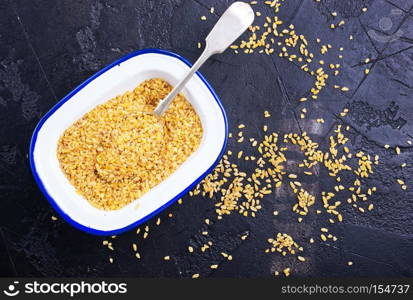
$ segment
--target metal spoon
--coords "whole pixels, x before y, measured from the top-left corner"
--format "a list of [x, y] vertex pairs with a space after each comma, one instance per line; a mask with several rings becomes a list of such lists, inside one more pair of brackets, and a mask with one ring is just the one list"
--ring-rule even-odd
[[209, 57], [215, 54], [224, 52], [252, 23], [254, 19], [254, 12], [248, 3], [240, 2], [234, 2], [223, 14], [205, 39], [206, 43], [204, 51], [185, 76], [164, 99], [160, 101], [154, 112], [155, 115], [160, 116], [166, 111], [171, 102], [182, 89], [192, 76], [203, 64]]

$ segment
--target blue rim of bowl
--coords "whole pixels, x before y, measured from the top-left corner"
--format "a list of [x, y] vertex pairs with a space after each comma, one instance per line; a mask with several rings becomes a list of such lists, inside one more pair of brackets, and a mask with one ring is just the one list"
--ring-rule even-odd
[[196, 74], [210, 91], [221, 110], [225, 125], [225, 139], [221, 150], [215, 162], [206, 171], [184, 190], [166, 203], [151, 213], [140, 219], [122, 228], [108, 231], [100, 230], [85, 226], [79, 223], [74, 220], [60, 208], [56, 201], [50, 195], [44, 185], [37, 172], [34, 160], [34, 150], [39, 130], [51, 115], [66, 102], [93, 80], [112, 68], [133, 57], [145, 54], [152, 53], [160, 54], [176, 58], [183, 62], [189, 67], [193, 66], [189, 61], [179, 55], [169, 51], [153, 48], [146, 49], [135, 51], [125, 56], [105, 67], [90, 77], [78, 86], [62, 99], [43, 116], [37, 125], [33, 133], [30, 144], [29, 159], [31, 169], [35, 180], [41, 191], [55, 210], [71, 225], [76, 228], [89, 234], [105, 236], [115, 235], [129, 230], [143, 223], [158, 214], [187, 193], [207, 175], [211, 172], [221, 159], [225, 151], [228, 139], [228, 122], [226, 114], [220, 99], [214, 90], [201, 73], [196, 72]]

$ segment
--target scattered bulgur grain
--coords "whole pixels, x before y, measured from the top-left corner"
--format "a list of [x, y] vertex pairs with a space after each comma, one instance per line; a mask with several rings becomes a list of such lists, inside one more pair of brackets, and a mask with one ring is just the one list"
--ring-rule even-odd
[[[211, 197], [216, 194], [220, 199], [217, 205], [218, 219], [234, 210], [245, 216], [254, 216], [248, 208], [251, 203], [257, 199], [261, 199], [264, 195], [271, 192], [271, 185], [267, 186], [270, 190], [261, 189], [266, 185], [267, 181], [273, 179], [275, 188], [282, 185], [282, 175], [286, 174], [282, 161], [275, 164], [277, 171], [270, 169], [273, 174], [265, 174], [268, 163], [267, 157], [273, 159], [269, 161], [274, 165], [274, 154], [280, 149], [276, 143], [266, 140], [266, 145], [261, 145], [258, 141], [249, 139], [263, 157], [258, 156], [256, 161], [258, 166], [256, 172], [247, 176], [238, 176], [239, 171], [236, 164], [224, 163], [218, 168], [223, 168], [222, 172], [212, 173], [214, 178], [208, 179], [200, 190]], [[269, 50], [275, 42], [273, 38], [267, 38], [265, 31], [268, 27], [276, 37], [285, 37], [285, 41], [279, 39], [276, 44], [280, 47], [280, 56], [290, 60], [309, 64], [318, 60], [306, 47], [300, 47], [302, 57], [297, 56], [292, 50], [297, 45], [307, 46], [307, 42], [304, 36], [295, 33], [293, 25], [282, 28], [276, 28], [283, 23], [276, 15], [273, 23], [272, 18], [265, 17], [267, 23], [262, 26], [254, 25], [249, 28], [252, 34], [248, 41], [243, 41], [238, 45], [234, 45], [234, 49], [242, 48], [246, 54], [252, 53], [255, 48], [262, 47], [268, 49], [261, 49], [259, 53], [271, 54]], [[338, 172], [346, 170], [351, 171], [359, 177], [367, 177], [372, 172], [370, 156], [366, 154], [354, 155], [359, 161], [359, 169], [354, 170], [344, 162], [353, 156], [347, 146], [346, 155], [341, 156], [339, 146], [344, 144], [348, 141], [338, 129], [337, 134], [330, 143], [330, 153], [318, 150], [318, 144], [307, 140], [309, 136], [303, 135], [299, 141], [296, 134], [291, 140], [292, 143], [300, 146], [307, 159], [301, 163], [301, 168], [306, 167], [310, 169], [318, 163], [325, 166], [329, 171], [330, 176], [335, 177], [339, 183], [341, 178], [337, 176]], [[337, 185], [334, 193], [326, 193], [322, 195], [323, 204], [328, 213], [335, 216], [340, 222], [344, 219], [337, 209], [341, 205], [340, 201], [331, 202], [337, 193], [345, 189], [343, 185]], [[308, 65], [303, 65], [301, 69], [316, 77], [316, 87], [311, 90], [311, 99], [317, 99], [317, 94], [325, 84], [328, 76], [322, 68], [311, 70]], [[361, 200], [365, 201], [365, 193], [369, 195], [372, 193], [362, 191], [360, 185], [353, 184], [357, 188], [352, 191]], [[326, 60], [326, 64], [337, 76], [341, 64], [333, 64]], [[222, 184], [218, 175], [227, 173], [229, 168], [232, 180], [228, 179]], [[291, 186], [294, 193], [298, 194], [301, 182], [290, 182]], [[264, 1], [268, 6], [277, 5], [275, 12], [278, 12], [278, 7], [281, 1]], [[325, 53], [333, 47], [328, 44], [323, 46], [321, 53]], [[328, 237], [324, 236], [325, 240], [331, 239], [335, 242], [338, 238], [328, 233]], [[336, 86], [334, 87], [344, 91], [350, 91], [347, 87]], [[250, 199], [244, 202], [237, 200], [247, 195]], [[306, 213], [304, 209], [310, 206], [303, 204], [303, 211], [299, 211], [301, 215]], [[261, 38], [258, 33], [261, 28], [265, 28]], [[246, 160], [253, 160], [249, 154], [244, 156]], [[329, 218], [329, 223], [335, 223], [333, 219]], [[266, 148], [271, 150], [271, 158]], [[267, 139], [272, 134], [268, 134], [264, 137]], [[321, 214], [321, 210], [317, 210], [317, 214]], [[344, 25], [341, 21], [338, 26]], [[308, 172], [309, 176], [314, 173], [306, 171]], [[318, 38], [317, 43], [322, 42]], [[341, 46], [340, 51], [345, 50]], [[311, 238], [310, 243], [315, 241]], [[244, 235], [240, 238], [244, 240]]]
[[294, 255], [297, 251], [301, 251], [301, 247], [295, 242], [291, 236], [285, 233], [278, 233], [275, 239], [271, 238], [267, 240], [272, 246], [264, 251], [267, 253], [272, 252], [276, 252], [276, 251], [280, 253], [284, 256], [288, 253]]
[[397, 181], [400, 185], [404, 185], [405, 184], [403, 180], [401, 179], [397, 179]]
[[341, 111], [340, 116], [344, 117], [348, 114], [349, 110], [348, 108], [344, 108], [342, 112]]

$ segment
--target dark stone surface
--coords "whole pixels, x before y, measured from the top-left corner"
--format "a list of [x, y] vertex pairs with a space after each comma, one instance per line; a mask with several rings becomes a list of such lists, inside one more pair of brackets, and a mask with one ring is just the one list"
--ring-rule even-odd
[[[306, 130], [317, 142], [325, 142], [334, 124], [341, 123], [350, 126], [351, 148], [381, 155], [381, 162], [372, 180], [379, 190], [372, 198], [376, 208], [371, 213], [359, 214], [349, 207], [344, 212], [345, 220], [331, 229], [339, 239], [335, 244], [305, 243], [306, 263], [299, 263], [296, 259], [264, 254], [268, 238], [279, 232], [291, 233], [300, 243], [310, 233], [317, 237], [326, 220], [310, 218], [299, 224], [291, 211], [291, 194], [281, 192], [265, 200], [256, 219], [246, 218], [234, 213], [220, 221], [215, 221], [214, 201], [200, 197], [185, 197], [182, 205], [175, 204], [160, 215], [162, 221], [159, 227], [150, 219], [150, 237], [144, 240], [132, 230], [112, 240], [115, 248], [113, 252], [102, 246], [102, 239], [76, 230], [60, 219], [52, 221], [53, 210], [36, 186], [30, 172], [27, 156], [31, 134], [40, 117], [68, 92], [95, 72], [111, 62], [134, 50], [153, 47], [171, 50], [194, 62], [201, 50], [196, 47], [231, 1], [205, 0], [140, 0], [39, 1], [8, 0], [0, 2], [0, 220], [0, 276], [98, 276], [179, 277], [199, 273], [204, 277], [270, 277], [274, 271], [291, 265], [295, 276], [349, 276], [394, 277], [413, 276], [413, 198], [410, 183], [413, 179], [413, 148], [405, 142], [413, 137], [413, 1], [383, 0], [322, 0], [320, 4], [309, 0], [291, 0], [284, 3], [279, 16], [311, 40], [321, 36], [322, 42], [345, 48], [341, 75], [331, 79], [317, 100], [310, 103], [308, 116], [302, 120], [295, 117], [303, 106], [298, 101], [313, 85], [313, 78], [288, 61], [275, 56], [233, 54], [231, 50], [208, 61], [201, 70], [222, 99], [228, 114], [231, 130], [235, 132], [239, 123], [245, 123], [247, 136], [258, 136], [263, 123], [262, 112], [269, 109], [273, 118], [264, 120], [271, 130], [282, 132]], [[327, 174], [321, 173], [312, 183], [315, 191], [328, 190], [332, 187]], [[328, 27], [332, 20], [331, 11], [336, 11], [347, 22], [342, 29], [332, 32]], [[188, 254], [187, 245], [198, 246], [213, 240], [212, 250]], [[142, 258], [139, 262], [131, 250], [131, 242], [137, 242]], [[383, 149], [384, 144], [401, 147], [403, 153], [397, 157], [392, 150]], [[371, 58], [369, 75], [364, 75], [362, 62], [367, 57]], [[395, 178], [404, 178], [410, 188], [402, 192]], [[349, 86], [351, 93], [343, 93], [333, 88], [334, 84]], [[344, 106], [351, 108], [346, 118], [337, 117]], [[228, 261], [220, 255], [221, 251], [232, 254], [234, 261]], [[228, 147], [236, 153], [240, 145], [231, 140]], [[327, 122], [322, 126], [315, 126], [314, 120], [321, 117]], [[331, 50], [323, 59], [337, 56], [340, 52]], [[214, 263], [221, 264], [219, 269], [211, 270], [209, 266]], [[250, 237], [243, 242], [239, 237], [247, 232]], [[276, 218], [271, 214], [275, 208], [281, 212]], [[207, 22], [200, 21], [200, 15], [208, 15]], [[162, 261], [165, 255], [171, 255], [171, 261]], [[205, 217], [212, 220], [210, 226], [204, 223]], [[208, 13], [211, 6], [215, 6], [215, 14]], [[206, 229], [209, 233], [208, 238], [200, 234]], [[115, 258], [113, 265], [108, 262], [108, 256]], [[349, 259], [355, 263], [352, 267], [346, 266]], [[363, 6], [369, 7], [366, 13], [360, 12]], [[408, 163], [406, 168], [399, 167], [402, 162]], [[263, 14], [269, 10], [260, 5]]]

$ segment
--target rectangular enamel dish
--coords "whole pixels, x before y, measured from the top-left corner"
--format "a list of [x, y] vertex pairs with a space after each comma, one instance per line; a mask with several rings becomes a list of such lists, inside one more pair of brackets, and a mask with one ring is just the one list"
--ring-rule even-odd
[[156, 49], [147, 49], [129, 54], [98, 72], [75, 89], [53, 107], [41, 120], [33, 133], [29, 155], [31, 167], [35, 180], [46, 197], [59, 214], [68, 222], [75, 227], [88, 233], [100, 235], [114, 235], [136, 226], [157, 214], [181, 197], [206, 176], [216, 165], [225, 151], [228, 135], [228, 128], [226, 114], [218, 97], [206, 80], [200, 73], [196, 73], [188, 83], [183, 91], [184, 96], [192, 105], [200, 117], [203, 129], [203, 138], [199, 147], [178, 169], [165, 180], [142, 196], [121, 209], [113, 211], [105, 211], [92, 206], [87, 200], [77, 193], [60, 168], [56, 153], [58, 140], [64, 131], [73, 123], [99, 104], [103, 103], [112, 98], [134, 88], [144, 80], [152, 78], [162, 78], [174, 86], [190, 67], [190, 63], [183, 58], [173, 53]]

